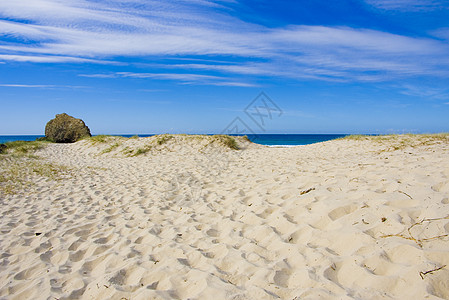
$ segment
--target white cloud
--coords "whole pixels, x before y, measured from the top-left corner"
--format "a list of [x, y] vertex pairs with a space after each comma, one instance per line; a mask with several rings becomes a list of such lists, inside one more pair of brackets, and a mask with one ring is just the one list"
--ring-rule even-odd
[[446, 88], [438, 88], [429, 86], [412, 84], [405, 84], [396, 87], [401, 91], [401, 93], [405, 95], [423, 98], [429, 99], [433, 99], [444, 100], [449, 99], [449, 90]]
[[366, 0], [367, 3], [377, 8], [385, 10], [410, 11], [418, 11], [439, 9], [444, 8], [444, 0]]
[[65, 88], [76, 89], [83, 88], [87, 88], [83, 86], [79, 86], [59, 85], [42, 85], [22, 84], [0, 84], [0, 87], [22, 88], [33, 88], [46, 89]]
[[[0, 47], [0, 61], [11, 61], [43, 63], [111, 63], [118, 57], [141, 57], [153, 61], [163, 58], [179, 59], [188, 56], [188, 63], [168, 63], [156, 65], [168, 72], [158, 72], [159, 79], [176, 80], [186, 83], [199, 82], [245, 85], [241, 80], [231, 80], [221, 75], [280, 76], [294, 79], [303, 78], [337, 81], [348, 80], [379, 81], [397, 77], [422, 76], [449, 76], [449, 45], [440, 39], [409, 37], [373, 30], [344, 27], [309, 26], [291, 26], [283, 28], [269, 28], [244, 22], [224, 12], [227, 1], [210, 1], [204, 0], [188, 1], [136, 0], [99, 2], [90, 0], [19, 0], [0, 2], [0, 17], [27, 21], [19, 22], [0, 20], [0, 36], [4, 37]], [[417, 0], [396, 0], [392, 1], [366, 0], [371, 4], [380, 8], [391, 9], [409, 4], [417, 7], [424, 2]], [[118, 74], [85, 74], [84, 76], [107, 78]], [[174, 73], [180, 70], [185, 73], [194, 70], [188, 75]], [[204, 62], [204, 55], [211, 59]], [[431, 3], [436, 5], [437, 1], [426, 2]]]
[[225, 86], [248, 87], [252, 87], [257, 86], [251, 83], [235, 81], [230, 79], [226, 77], [206, 75], [199, 74], [177, 73], [147, 73], [125, 72], [114, 72], [116, 73], [102, 74], [80, 74], [79, 76], [83, 77], [96, 78], [135, 78], [144, 79], [149, 78], [159, 80], [172, 80], [179, 81], [185, 84], [195, 84], [208, 85]]
[[[105, 60], [89, 59], [77, 57], [59, 56], [53, 56], [49, 55], [45, 56], [39, 55], [10, 55], [0, 54], [0, 60], [9, 61], [23, 62], [46, 63], [85, 63], [108, 64], [117, 64], [117, 63], [110, 61]], [[1, 64], [5, 62], [0, 62]]]

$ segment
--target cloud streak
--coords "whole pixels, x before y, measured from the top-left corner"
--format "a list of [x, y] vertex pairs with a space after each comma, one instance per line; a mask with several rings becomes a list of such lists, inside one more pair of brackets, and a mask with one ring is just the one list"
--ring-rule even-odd
[[145, 79], [166, 80], [170, 80], [182, 82], [184, 84], [194, 84], [209, 85], [224, 86], [247, 87], [254, 87], [258, 85], [245, 82], [231, 81], [226, 77], [207, 75], [198, 74], [180, 73], [146, 73], [124, 72], [114, 72], [116, 73], [98, 74], [80, 74], [79, 77], [98, 78], [128, 78]]
[[[185, 84], [206, 83], [218, 85], [253, 86], [237, 77], [245, 75], [255, 77], [278, 76], [291, 79], [312, 79], [334, 81], [378, 81], [415, 76], [449, 77], [449, 46], [441, 39], [410, 37], [375, 30], [344, 27], [314, 26], [291, 26], [280, 28], [269, 28], [243, 21], [228, 14], [227, 1], [213, 1], [199, 0], [191, 2], [184, 1], [136, 0], [121, 1], [113, 0], [102, 3], [85, 0], [22, 0], [0, 2], [0, 16], [9, 20], [0, 20], [0, 35], [4, 38], [0, 45], [0, 61], [5, 62], [11, 61], [41, 63], [114, 63], [125, 57], [139, 57], [166, 71], [162, 72], [134, 74], [145, 78], [175, 80]], [[439, 1], [397, 0], [393, 1], [367, 0], [369, 4], [382, 9], [400, 9], [408, 3], [415, 7], [438, 5]], [[153, 64], [162, 58], [184, 58], [200, 58], [183, 64], [178, 63]], [[110, 74], [91, 74], [90, 77], [107, 78]], [[118, 74], [112, 76], [135, 78], [130, 74]], [[217, 64], [216, 60], [224, 60]]]
[[408, 11], [424, 11], [437, 9], [441, 9], [442, 6], [444, 6], [444, 0], [366, 0], [367, 3], [377, 8], [385, 10]]
[[60, 85], [51, 85], [33, 84], [0, 84], [0, 87], [19, 88], [28, 88], [48, 89], [65, 88], [74, 89], [87, 88], [84, 86], [80, 86]]

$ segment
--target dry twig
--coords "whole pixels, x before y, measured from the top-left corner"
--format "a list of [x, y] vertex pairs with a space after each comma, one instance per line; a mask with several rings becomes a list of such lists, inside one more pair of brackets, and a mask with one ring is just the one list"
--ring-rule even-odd
[[442, 269], [446, 267], [446, 265], [445, 265], [441, 266], [441, 267], [430, 270], [423, 272], [422, 271], [419, 273], [420, 277], [424, 280], [424, 276], [428, 274], [432, 274], [434, 272]]
[[316, 189], [314, 188], [309, 188], [309, 189], [301, 191], [300, 194], [301, 195], [307, 194], [308, 193]]
[[423, 242], [425, 242], [449, 236], [449, 234], [446, 234], [432, 237], [428, 238], [418, 239], [414, 237], [411, 231], [413, 227], [420, 225], [421, 225], [425, 222], [429, 222], [447, 219], [449, 219], [449, 216], [445, 216], [447, 217], [438, 218], [424, 219], [410, 226], [407, 230], [409, 237], [403, 235], [399, 233], [400, 234], [392, 234], [380, 236], [383, 238], [390, 237], [400, 237], [405, 239], [414, 241], [418, 246], [422, 248], [423, 244]]

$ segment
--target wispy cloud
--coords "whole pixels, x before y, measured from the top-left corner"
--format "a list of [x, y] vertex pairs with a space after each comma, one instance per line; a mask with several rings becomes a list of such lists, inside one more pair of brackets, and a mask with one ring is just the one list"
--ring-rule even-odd
[[[0, 54], [0, 60], [9, 61], [23, 62], [44, 63], [84, 63], [107, 64], [118, 64], [117, 62], [109, 61], [108, 60], [88, 59], [79, 57], [59, 56], [45, 55], [47, 56], [37, 55], [14, 55]], [[0, 62], [1, 64], [6, 62]], [[1, 50], [1, 45], [0, 48]]]
[[32, 84], [0, 84], [0, 87], [22, 88], [32, 88], [47, 89], [66, 88], [72, 89], [87, 88], [84, 86], [80, 86], [60, 85], [50, 85]]
[[386, 10], [412, 11], [418, 11], [440, 9], [444, 9], [445, 7], [444, 2], [447, 2], [443, 0], [366, 0], [367, 3], [374, 6], [374, 7]]
[[[255, 84], [239, 78], [243, 75], [253, 78], [275, 76], [292, 79], [309, 79], [333, 81], [378, 81], [415, 76], [428, 76], [449, 77], [449, 45], [440, 38], [410, 37], [375, 30], [345, 27], [311, 26], [291, 26], [280, 28], [270, 28], [242, 21], [228, 13], [227, 3], [236, 1], [213, 1], [201, 0], [191, 1], [133, 0], [123, 1], [113, 0], [101, 3], [89, 0], [23, 0], [0, 2], [0, 16], [12, 20], [24, 20], [24, 22], [0, 20], [0, 36], [4, 37], [0, 45], [0, 62], [12, 61], [40, 63], [113, 63], [121, 57], [135, 57], [152, 62], [162, 58], [185, 59], [186, 63], [160, 63], [156, 66], [167, 71], [154, 73], [92, 74], [83, 76], [102, 78], [118, 77], [175, 80], [185, 84], [204, 84], [250, 86]], [[416, 7], [432, 7], [440, 1], [400, 0], [387, 1], [375, 0], [366, 0], [373, 6], [384, 9], [399, 9], [407, 4]]]
[[247, 87], [251, 87], [258, 86], [253, 84], [245, 82], [231, 81], [226, 77], [215, 76], [209, 75], [195, 74], [181, 73], [146, 73], [124, 72], [114, 72], [116, 73], [100, 74], [80, 74], [79, 77], [98, 78], [135, 78], [142, 79], [149, 78], [159, 80], [170, 80], [179, 81], [185, 84], [196, 84], [209, 85], [224, 86]]
[[418, 85], [405, 84], [403, 85], [398, 87], [402, 94], [410, 96], [418, 97], [422, 98], [433, 99], [444, 100], [449, 99], [449, 91], [448, 89], [438, 88], [426, 86]]

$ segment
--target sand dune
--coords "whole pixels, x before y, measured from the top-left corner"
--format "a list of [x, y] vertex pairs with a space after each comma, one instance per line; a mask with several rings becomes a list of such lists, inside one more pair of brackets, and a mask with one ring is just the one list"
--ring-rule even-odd
[[237, 140], [242, 150], [231, 150], [221, 142], [202, 137], [174, 136], [159, 141], [155, 138], [140, 139], [107, 138], [97, 143], [87, 140], [71, 144], [51, 144], [37, 152], [43, 162], [67, 166], [71, 175], [58, 180], [36, 177], [29, 189], [1, 196], [0, 243], [0, 299], [346, 299], [449, 299], [449, 142], [423, 143], [416, 137], [386, 139], [380, 142], [372, 139], [340, 140], [290, 148], [271, 148], [252, 144], [242, 139]]

